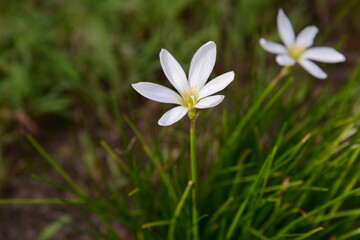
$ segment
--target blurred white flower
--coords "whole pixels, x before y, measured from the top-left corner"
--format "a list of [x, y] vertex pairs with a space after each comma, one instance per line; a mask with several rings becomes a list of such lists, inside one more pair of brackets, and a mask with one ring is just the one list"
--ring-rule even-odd
[[180, 65], [172, 55], [167, 50], [162, 49], [160, 53], [160, 62], [163, 70], [167, 78], [177, 91], [176, 92], [166, 87], [150, 82], [140, 82], [131, 85], [138, 93], [147, 98], [158, 102], [175, 104], [180, 105], [169, 110], [159, 119], [158, 124], [162, 126], [168, 126], [178, 121], [182, 118], [189, 112], [189, 117], [192, 118], [196, 112], [196, 109], [204, 109], [214, 107], [223, 101], [224, 95], [219, 95], [209, 96], [222, 90], [233, 81], [235, 75], [233, 71], [222, 74], [206, 84], [207, 81], [213, 69], [216, 59], [216, 45], [212, 40], [205, 44], [196, 52], [191, 61], [188, 80]]
[[268, 41], [262, 38], [260, 39], [260, 43], [263, 48], [270, 53], [277, 54], [276, 60], [279, 65], [284, 66], [292, 66], [297, 62], [308, 72], [315, 77], [321, 79], [327, 78], [327, 74], [317, 65], [311, 60], [328, 63], [336, 63], [345, 61], [345, 56], [332, 48], [328, 47], [318, 47], [308, 48], [313, 45], [313, 41], [318, 31], [317, 26], [309, 26], [303, 29], [296, 38], [292, 25], [282, 9], [279, 9], [277, 20], [278, 29], [280, 37], [284, 44], [284, 45]]

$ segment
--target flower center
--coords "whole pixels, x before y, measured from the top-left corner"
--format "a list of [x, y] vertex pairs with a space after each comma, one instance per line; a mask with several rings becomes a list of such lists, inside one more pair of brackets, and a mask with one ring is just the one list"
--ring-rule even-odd
[[291, 47], [288, 51], [289, 56], [293, 58], [295, 60], [299, 60], [300, 57], [303, 52], [305, 51], [306, 47], [301, 46], [297, 46], [295, 45]]
[[183, 99], [182, 105], [190, 110], [191, 109], [195, 106], [198, 100], [197, 97], [196, 86], [190, 88], [189, 85], [187, 85], [185, 93], [181, 93], [179, 92], [181, 96]]

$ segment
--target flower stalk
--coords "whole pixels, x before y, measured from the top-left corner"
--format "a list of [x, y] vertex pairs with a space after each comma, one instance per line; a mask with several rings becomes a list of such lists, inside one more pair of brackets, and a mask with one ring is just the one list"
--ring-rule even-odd
[[290, 72], [292, 68], [292, 66], [284, 66], [278, 74], [279, 75], [277, 75], [271, 80], [270, 85], [277, 85], [280, 80], [287, 76]]
[[191, 239], [198, 240], [199, 238], [198, 219], [197, 202], [197, 188], [198, 182], [197, 171], [196, 150], [196, 117], [194, 117], [194, 118], [190, 120], [190, 150], [191, 172], [191, 179], [194, 184], [194, 186], [192, 189], [192, 232], [193, 238]]

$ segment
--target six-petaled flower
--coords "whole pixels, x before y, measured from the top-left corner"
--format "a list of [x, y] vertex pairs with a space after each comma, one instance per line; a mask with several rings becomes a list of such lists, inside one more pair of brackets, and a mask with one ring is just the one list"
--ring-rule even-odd
[[158, 124], [162, 126], [168, 126], [178, 121], [188, 113], [190, 118], [195, 117], [197, 109], [204, 109], [214, 107], [223, 101], [224, 95], [211, 95], [222, 90], [234, 80], [234, 72], [228, 72], [219, 76], [207, 83], [206, 83], [213, 69], [216, 58], [216, 45], [212, 40], [202, 46], [195, 54], [191, 60], [189, 74], [188, 78], [178, 62], [175, 59], [167, 50], [162, 49], [160, 53], [160, 62], [163, 70], [167, 78], [177, 91], [176, 92], [168, 88], [154, 83], [146, 82], [140, 82], [131, 85], [138, 93], [147, 98], [158, 102], [175, 104], [180, 105], [169, 110], [159, 119]]
[[318, 47], [308, 48], [313, 45], [313, 41], [318, 31], [317, 26], [308, 26], [301, 31], [297, 37], [296, 37], [290, 21], [281, 8], [278, 13], [277, 20], [278, 30], [280, 37], [284, 44], [284, 45], [277, 43], [268, 41], [262, 38], [260, 39], [260, 43], [263, 48], [270, 53], [277, 54], [276, 60], [279, 65], [284, 66], [291, 66], [298, 63], [308, 72], [315, 77], [322, 79], [327, 78], [327, 74], [317, 65], [311, 60], [328, 63], [344, 62], [346, 57], [334, 49], [329, 47]]

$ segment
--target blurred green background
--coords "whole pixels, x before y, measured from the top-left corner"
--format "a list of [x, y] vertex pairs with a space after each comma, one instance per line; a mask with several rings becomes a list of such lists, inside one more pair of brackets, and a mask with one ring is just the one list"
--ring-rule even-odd
[[[140, 81], [150, 81], [170, 86], [162, 72], [158, 57], [161, 47], [169, 50], [187, 71], [193, 53], [205, 42], [212, 40], [217, 43], [217, 60], [212, 77], [233, 69], [237, 75], [235, 81], [226, 91], [226, 98], [222, 106], [213, 112], [215, 119], [221, 119], [218, 113], [227, 108], [236, 110], [240, 100], [245, 106], [250, 95], [256, 95], [263, 90], [269, 80], [280, 68], [274, 61], [274, 56], [263, 52], [258, 43], [260, 36], [277, 41], [276, 15], [279, 7], [283, 8], [291, 20], [296, 32], [308, 25], [317, 25], [320, 30], [315, 45], [333, 46], [343, 52], [347, 59], [345, 64], [323, 66], [330, 77], [325, 82], [314, 79], [301, 69], [296, 69], [292, 101], [294, 106], [308, 97], [315, 96], [322, 90], [335, 91], [344, 84], [355, 67], [360, 53], [360, 2], [356, 0], [236, 0], [215, 1], [211, 0], [190, 1], [186, 0], [105, 0], [101, 1], [89, 0], [1, 0], [0, 5], [0, 198], [11, 198], [56, 197], [63, 194], [31, 179], [31, 173], [52, 177], [52, 171], [23, 136], [30, 134], [37, 138], [41, 143], [77, 180], [86, 182], [86, 171], [78, 160], [80, 155], [91, 168], [99, 154], [94, 146], [102, 138], [114, 145], [127, 148], [118, 131], [115, 112], [129, 116], [146, 137], [167, 136], [174, 131], [179, 135], [178, 139], [187, 139], [180, 132], [187, 128], [181, 126], [165, 128], [157, 127], [157, 121], [168, 106], [149, 101], [136, 94], [129, 84]], [[0, 206], [0, 239], [21, 239], [12, 229], [16, 225], [18, 233], [26, 233], [26, 239], [34, 239], [48, 223], [70, 210], [65, 207], [29, 206]], [[71, 238], [72, 233], [69, 229], [58, 238]], [[360, 95], [359, 85], [352, 89]], [[284, 109], [278, 108], [278, 114]]]

